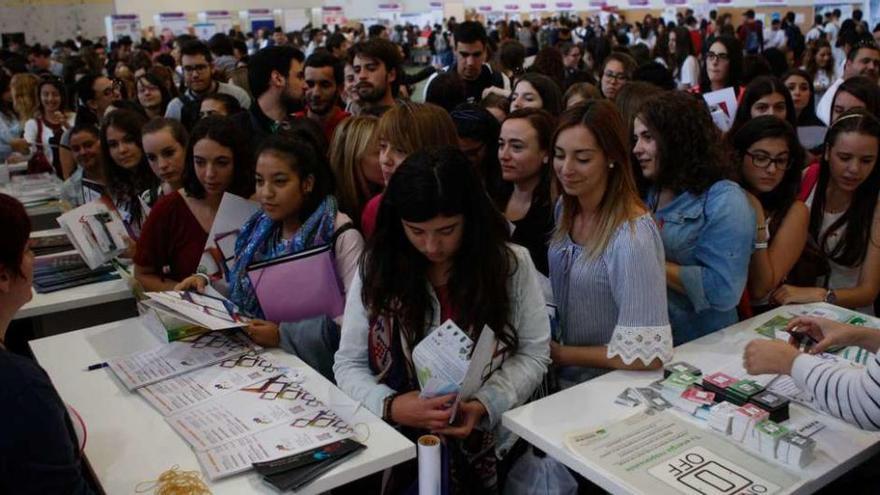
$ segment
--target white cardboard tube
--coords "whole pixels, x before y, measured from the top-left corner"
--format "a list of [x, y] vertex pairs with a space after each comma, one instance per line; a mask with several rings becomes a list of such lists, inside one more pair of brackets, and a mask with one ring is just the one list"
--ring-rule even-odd
[[418, 465], [419, 487], [419, 495], [440, 495], [441, 491], [441, 442], [438, 436], [432, 435], [423, 435], [418, 440]]

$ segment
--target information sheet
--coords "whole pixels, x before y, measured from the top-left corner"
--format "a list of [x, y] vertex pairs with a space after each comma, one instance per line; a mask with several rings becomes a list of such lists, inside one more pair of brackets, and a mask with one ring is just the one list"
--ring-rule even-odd
[[784, 492], [798, 481], [797, 477], [778, 465], [750, 454], [712, 432], [698, 428], [669, 412], [650, 409], [604, 427], [576, 431], [568, 434], [564, 443], [571, 451], [626, 483], [629, 488], [639, 492], [660, 495], [703, 495], [758, 494], [771, 495]]
[[221, 330], [192, 336], [148, 350], [109, 360], [107, 364], [128, 389], [132, 390], [193, 371], [225, 360], [239, 357], [254, 349], [254, 345], [240, 330]]
[[238, 357], [225, 360], [219, 363], [199, 370], [143, 387], [136, 391], [164, 416], [207, 402], [213, 398], [228, 394], [252, 384], [274, 377], [285, 371], [274, 363], [269, 356], [251, 352]]

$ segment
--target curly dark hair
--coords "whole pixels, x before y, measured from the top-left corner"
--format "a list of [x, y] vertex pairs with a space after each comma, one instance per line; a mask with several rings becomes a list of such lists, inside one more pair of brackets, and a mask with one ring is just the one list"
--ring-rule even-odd
[[451, 146], [425, 148], [409, 155], [391, 178], [383, 196], [375, 232], [362, 256], [360, 271], [363, 287], [360, 295], [371, 319], [390, 316], [399, 320], [410, 349], [425, 336], [425, 316], [431, 314], [431, 304], [426, 279], [429, 261], [408, 239], [401, 221], [426, 222], [440, 215], [447, 216], [464, 215], [462, 243], [454, 257], [448, 285], [452, 306], [457, 309], [456, 323], [472, 335], [477, 335], [487, 324], [509, 353], [515, 353], [519, 343], [509, 318], [512, 302], [507, 286], [509, 276], [521, 267], [507, 243], [509, 236], [507, 222], [490, 200], [468, 159], [461, 151]]
[[[677, 194], [685, 192], [700, 194], [707, 190], [717, 181], [733, 177], [731, 163], [719, 130], [714, 124], [705, 104], [695, 96], [681, 91], [662, 93], [647, 101], [637, 113], [637, 117], [645, 124], [657, 143], [657, 160], [659, 167], [659, 174], [654, 184], [658, 190], [665, 188], [671, 189]], [[636, 176], [644, 188], [644, 178], [640, 167], [635, 166]]]

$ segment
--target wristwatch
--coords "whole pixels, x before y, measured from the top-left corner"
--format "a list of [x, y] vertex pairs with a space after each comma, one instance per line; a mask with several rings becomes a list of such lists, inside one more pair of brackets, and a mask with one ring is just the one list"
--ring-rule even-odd
[[836, 304], [837, 300], [837, 296], [835, 291], [832, 289], [828, 289], [825, 296], [824, 301], [825, 302], [831, 304]]
[[389, 424], [394, 425], [394, 422], [391, 417], [391, 407], [394, 399], [395, 399], [401, 394], [397, 393], [386, 396], [383, 401], [382, 416], [382, 420]]

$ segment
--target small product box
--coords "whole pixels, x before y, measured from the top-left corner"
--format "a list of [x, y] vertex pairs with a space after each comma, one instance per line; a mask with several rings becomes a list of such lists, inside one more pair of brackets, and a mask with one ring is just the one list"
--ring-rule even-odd
[[732, 420], [738, 408], [729, 402], [719, 402], [710, 408], [708, 420], [709, 426], [713, 429], [726, 435], [730, 435]]
[[705, 390], [713, 392], [716, 394], [715, 399], [717, 401], [721, 401], [725, 400], [727, 389], [732, 385], [738, 381], [734, 378], [724, 373], [717, 372], [707, 376], [703, 380], [702, 385]]
[[[779, 459], [789, 465], [799, 467], [804, 467], [811, 462], [814, 457], [815, 440], [790, 431], [780, 439], [779, 451], [777, 455]], [[781, 453], [785, 453], [785, 458], [782, 458]]]
[[735, 441], [742, 442], [746, 441], [757, 423], [770, 418], [767, 412], [752, 404], [745, 404], [744, 406], [737, 408], [731, 422], [731, 435]]
[[689, 373], [673, 373], [662, 381], [663, 388], [680, 394], [686, 390], [692, 385], [699, 382], [700, 378], [696, 375], [693, 375]]
[[736, 382], [727, 389], [725, 396], [725, 400], [741, 406], [747, 403], [755, 395], [763, 391], [764, 387], [752, 380], [744, 379]]
[[[764, 420], [757, 424], [754, 430], [756, 432], [759, 442], [759, 447], [758, 451], [766, 458], [778, 458], [777, 451], [780, 439], [788, 433], [788, 429], [770, 420]], [[787, 459], [780, 459], [785, 463]]]
[[688, 363], [682, 362], [677, 362], [667, 365], [664, 369], [664, 378], [668, 378], [671, 374], [678, 373], [686, 373], [697, 376], [703, 375], [700, 369]]
[[751, 397], [749, 402], [755, 404], [769, 413], [771, 420], [777, 423], [783, 422], [789, 419], [789, 400], [775, 393], [765, 390]]

